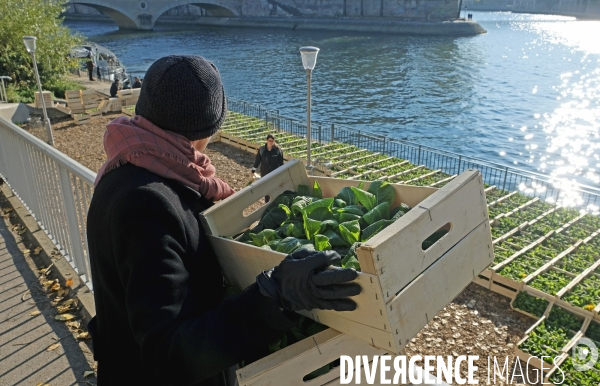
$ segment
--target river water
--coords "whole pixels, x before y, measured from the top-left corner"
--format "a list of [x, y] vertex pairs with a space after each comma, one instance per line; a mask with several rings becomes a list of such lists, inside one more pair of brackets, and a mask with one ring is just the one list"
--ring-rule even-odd
[[85, 22], [67, 22], [68, 26], [113, 51], [133, 74], [142, 76], [151, 63], [161, 56], [180, 53], [201, 55], [214, 62], [220, 70], [228, 96], [264, 105], [285, 115], [304, 120], [306, 112], [306, 79], [298, 49], [302, 46], [313, 45], [321, 48], [312, 80], [313, 123], [334, 123], [410, 141], [529, 171], [551, 175], [566, 182], [573, 181], [596, 188], [600, 187], [600, 21], [582, 21], [560, 16], [474, 12], [474, 17], [489, 33], [473, 37], [436, 37], [365, 35], [346, 33], [251, 29], [158, 27], [154, 32], [120, 32], [113, 23]]

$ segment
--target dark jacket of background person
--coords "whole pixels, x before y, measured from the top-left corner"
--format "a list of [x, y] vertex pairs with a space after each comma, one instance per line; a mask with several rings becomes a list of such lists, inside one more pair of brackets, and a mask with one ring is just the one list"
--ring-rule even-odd
[[263, 177], [277, 168], [283, 165], [284, 161], [283, 154], [282, 150], [276, 145], [271, 146], [273, 147], [269, 151], [266, 144], [259, 148], [253, 166], [252, 171], [255, 171], [260, 164], [260, 171], [261, 177]]
[[117, 81], [113, 82], [110, 88], [110, 94], [112, 98], [117, 97], [118, 85]]
[[[132, 164], [125, 164], [105, 174], [95, 189], [88, 215], [88, 238], [94, 287], [103, 289], [95, 292], [97, 314], [104, 315], [90, 324], [93, 340], [95, 360], [99, 360], [98, 385], [212, 385], [224, 385], [222, 370], [244, 359], [256, 359], [268, 354], [267, 344], [280, 336], [281, 332], [291, 328], [293, 323], [272, 300], [260, 294], [257, 284], [251, 285], [244, 293], [223, 299], [223, 283], [219, 265], [199, 220], [199, 213], [212, 205], [196, 191], [176, 181], [164, 178]], [[211, 353], [210, 357], [198, 353]]]
[[133, 83], [132, 88], [132, 89], [141, 88], [142, 85], [140, 81], [138, 80], [137, 80]]

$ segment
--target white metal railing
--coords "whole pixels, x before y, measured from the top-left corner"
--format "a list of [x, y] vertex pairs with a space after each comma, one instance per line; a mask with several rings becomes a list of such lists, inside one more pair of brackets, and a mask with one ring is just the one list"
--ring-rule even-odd
[[50, 238], [64, 257], [76, 271], [83, 282], [92, 290], [88, 246], [86, 232], [86, 219], [96, 174], [59, 151], [10, 122], [0, 118], [0, 175], [37, 222], [40, 227]]

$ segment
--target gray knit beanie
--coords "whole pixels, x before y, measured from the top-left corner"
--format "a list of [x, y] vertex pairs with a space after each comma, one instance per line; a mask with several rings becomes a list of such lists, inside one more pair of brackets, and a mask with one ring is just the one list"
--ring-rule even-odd
[[171, 55], [159, 59], [150, 66], [144, 78], [136, 108], [136, 115], [140, 115], [162, 129], [180, 134], [192, 141], [209, 137], [218, 131], [226, 116], [227, 107], [224, 90], [218, 70], [215, 65], [200, 56], [186, 55]]

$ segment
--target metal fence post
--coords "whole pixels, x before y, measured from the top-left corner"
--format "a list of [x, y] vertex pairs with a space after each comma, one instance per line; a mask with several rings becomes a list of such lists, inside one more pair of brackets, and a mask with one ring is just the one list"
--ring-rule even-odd
[[318, 142], [319, 144], [323, 143], [321, 141], [321, 125], [318, 125]]
[[505, 170], [505, 174], [502, 190], [504, 191], [506, 186], [506, 182], [508, 174], [508, 167], [506, 167]]
[[356, 146], [360, 148], [361, 138], [361, 133], [359, 129], [357, 136], [357, 144]]
[[462, 155], [460, 155], [459, 158], [457, 170], [456, 174], [460, 174], [460, 170]]
[[421, 157], [421, 149], [422, 145], [419, 145], [418, 150], [418, 158], [417, 165], [421, 164], [420, 163]]
[[331, 143], [333, 143], [335, 139], [335, 125], [333, 124], [331, 124], [331, 135], [330, 139]]
[[276, 127], [275, 128], [277, 132], [280, 132], [280, 110], [278, 109], [276, 110], [275, 111], [277, 116], [274, 120], [274, 122], [273, 122]]
[[383, 146], [382, 152], [383, 154], [387, 154], [386, 143], [387, 145], [386, 138], [387, 137], [383, 137], [383, 144], [382, 148]]
[[68, 172], [65, 168], [60, 165], [58, 165], [61, 190], [66, 215], [68, 236], [70, 240], [66, 240], [64, 244], [72, 244], [64, 246], [65, 251], [69, 251], [73, 254], [70, 257], [74, 263], [79, 276], [85, 275], [86, 282], [89, 280], [87, 261], [84, 257], [83, 244], [79, 225], [77, 221], [77, 214], [75, 204], [72, 182]]
[[265, 111], [265, 124], [268, 131], [269, 129], [269, 121], [268, 123], [269, 116], [268, 111]]

